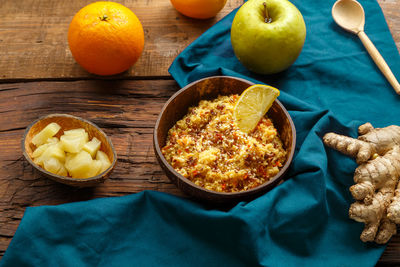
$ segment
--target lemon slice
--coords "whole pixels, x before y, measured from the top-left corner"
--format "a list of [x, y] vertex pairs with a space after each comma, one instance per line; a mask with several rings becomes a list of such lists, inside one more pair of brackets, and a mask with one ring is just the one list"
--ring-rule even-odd
[[234, 116], [237, 124], [240, 130], [246, 133], [251, 132], [257, 125], [260, 120], [267, 112], [272, 105], [276, 98], [279, 96], [280, 92], [279, 90], [273, 87], [265, 85], [257, 84], [251, 86], [244, 91], [241, 95], [235, 107], [234, 112]]

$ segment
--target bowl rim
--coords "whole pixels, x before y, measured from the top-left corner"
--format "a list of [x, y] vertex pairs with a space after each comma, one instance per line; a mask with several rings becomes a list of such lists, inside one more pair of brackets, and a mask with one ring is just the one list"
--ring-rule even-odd
[[[21, 142], [21, 146], [25, 159], [37, 170], [42, 173], [43, 173], [49, 177], [54, 177], [56, 181], [60, 182], [59, 180], [69, 181], [79, 183], [83, 183], [81, 184], [92, 182], [97, 180], [101, 180], [103, 176], [104, 176], [113, 169], [117, 160], [117, 155], [115, 149], [111, 140], [107, 135], [102, 129], [92, 122], [77, 116], [71, 115], [69, 114], [57, 113], [45, 115], [40, 117], [28, 125], [25, 130]], [[33, 162], [33, 161], [26, 151], [25, 146], [25, 141], [28, 134], [31, 129], [35, 124], [44, 119], [51, 118], [54, 117], [66, 117], [82, 121], [96, 128], [100, 133], [104, 135], [105, 138], [109, 144], [113, 153], [114, 158], [110, 166], [106, 170], [99, 174], [95, 176], [88, 178], [74, 178], [67, 176], [63, 176], [56, 174], [50, 172], [41, 167]]]
[[283, 177], [290, 165], [292, 161], [294, 155], [296, 143], [296, 129], [294, 124], [290, 115], [286, 109], [281, 102], [277, 98], [275, 101], [281, 108], [283, 112], [288, 119], [290, 125], [293, 130], [292, 137], [292, 143], [290, 148], [290, 152], [284, 165], [280, 170], [273, 178], [266, 182], [254, 188], [248, 190], [237, 192], [219, 192], [207, 189], [203, 187], [197, 185], [176, 171], [168, 162], [165, 158], [162, 152], [157, 136], [157, 131], [161, 122], [161, 118], [169, 104], [179, 95], [195, 84], [199, 83], [205, 80], [222, 78], [233, 79], [241, 81], [246, 83], [250, 86], [255, 84], [255, 83], [245, 79], [237, 77], [231, 76], [217, 75], [219, 76], [211, 76], [199, 79], [188, 84], [182, 88], [172, 95], [164, 105], [158, 116], [154, 129], [153, 134], [153, 141], [155, 149], [159, 159], [167, 169], [181, 181], [187, 185], [195, 188], [198, 190], [204, 191], [215, 196], [222, 196], [230, 198], [237, 198], [255, 194], [256, 193], [263, 190], [266, 187], [272, 186], [271, 189], [276, 187], [272, 185], [281, 181]]

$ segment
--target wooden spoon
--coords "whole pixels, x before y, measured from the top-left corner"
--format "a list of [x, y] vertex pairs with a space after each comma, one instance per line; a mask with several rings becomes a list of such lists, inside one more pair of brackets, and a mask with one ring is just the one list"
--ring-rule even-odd
[[360, 3], [354, 0], [339, 0], [335, 2], [332, 8], [332, 14], [333, 18], [338, 25], [344, 29], [354, 34], [358, 35], [368, 52], [378, 67], [392, 86], [396, 92], [396, 93], [400, 95], [400, 85], [393, 74], [389, 67], [381, 55], [368, 37], [364, 32], [365, 16], [363, 8]]

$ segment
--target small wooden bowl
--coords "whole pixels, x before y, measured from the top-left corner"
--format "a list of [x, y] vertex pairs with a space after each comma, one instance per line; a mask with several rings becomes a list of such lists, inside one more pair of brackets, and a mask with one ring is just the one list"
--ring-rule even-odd
[[253, 84], [246, 80], [238, 78], [226, 76], [215, 76], [196, 81], [188, 85], [173, 95], [164, 106], [159, 116], [154, 129], [153, 143], [156, 156], [161, 166], [166, 173], [170, 180], [176, 184], [178, 188], [198, 199], [208, 202], [219, 203], [225, 203], [237, 201], [248, 200], [260, 195], [268, 191], [277, 185], [283, 178], [292, 160], [295, 148], [296, 138], [296, 132], [295, 127], [289, 114], [282, 104], [276, 99], [274, 103], [267, 114], [273, 121], [275, 126], [279, 133], [285, 149], [287, 150], [287, 158], [285, 163], [277, 175], [267, 182], [253, 189], [241, 192], [229, 193], [225, 193], [208, 190], [195, 184], [180, 174], [167, 162], [160, 149], [165, 146], [167, 136], [169, 129], [173, 127], [175, 123], [186, 115], [189, 107], [197, 106], [200, 100], [205, 99], [214, 99], [221, 95], [241, 94], [247, 88]]
[[[49, 178], [58, 182], [73, 186], [84, 187], [93, 186], [107, 179], [110, 173], [114, 168], [117, 158], [115, 150], [111, 141], [101, 129], [93, 123], [81, 118], [66, 114], [52, 114], [42, 117], [35, 121], [26, 128], [22, 141], [22, 148], [23, 154], [28, 162], [40, 173]], [[88, 178], [74, 178], [57, 175], [47, 171], [33, 162], [32, 158], [32, 154], [36, 147], [31, 141], [33, 137], [41, 131], [45, 127], [51, 122], [55, 122], [61, 126], [60, 131], [55, 136], [59, 138], [64, 132], [64, 130], [69, 130], [79, 128], [84, 128], [89, 136], [89, 140], [94, 137], [95, 137], [101, 141], [101, 145], [100, 150], [106, 153], [111, 162], [111, 166], [101, 174]]]

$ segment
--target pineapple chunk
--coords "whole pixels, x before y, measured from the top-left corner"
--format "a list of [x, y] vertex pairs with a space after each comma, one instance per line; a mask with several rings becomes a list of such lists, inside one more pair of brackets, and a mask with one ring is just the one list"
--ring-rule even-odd
[[46, 143], [41, 145], [35, 149], [35, 150], [32, 155], [34, 159], [35, 158], [40, 157], [43, 153], [44, 152], [45, 152], [48, 147], [59, 142], [59, 139], [57, 137], [53, 137], [48, 139], [47, 139]]
[[101, 167], [101, 165], [97, 163], [94, 163], [94, 161], [89, 153], [83, 150], [82, 151], [74, 155], [68, 156], [66, 161], [65, 166], [69, 173], [73, 178], [87, 178], [95, 176], [99, 171]]
[[63, 147], [66, 152], [75, 153], [76, 153], [80, 152], [87, 141], [87, 136], [83, 134], [81, 135], [64, 135], [60, 137], [60, 141]]
[[88, 133], [84, 130], [86, 129], [80, 128], [76, 129], [73, 129], [64, 131], [64, 135], [76, 136], [80, 136], [82, 135], [86, 136], [86, 143], [88, 140]]
[[89, 163], [93, 160], [88, 152], [84, 151], [79, 152], [81, 153], [67, 153], [65, 164], [66, 165], [64, 165], [69, 173], [71, 173], [71, 169], [72, 171], [76, 166]]
[[64, 131], [64, 134], [67, 135], [81, 135], [85, 133], [86, 133], [85, 129], [81, 128], [77, 128], [77, 129], [68, 130]]
[[41, 156], [44, 160], [47, 160], [48, 158], [52, 158], [52, 157], [57, 159], [61, 162], [64, 163], [65, 161], [65, 156], [66, 156], [64, 151], [62, 148], [61, 143], [57, 143], [55, 144], [50, 144], [46, 150], [45, 150]]
[[65, 167], [64, 166], [63, 164], [57, 173], [59, 175], [64, 176], [68, 176], [68, 173]]
[[[104, 152], [100, 151], [101, 141], [94, 137], [88, 143], [88, 134], [83, 128], [64, 131], [64, 134], [59, 138], [53, 136], [59, 131], [55, 131], [53, 126], [45, 130], [50, 124], [36, 136], [33, 138], [37, 138], [36, 145], [46, 140], [42, 144], [38, 145], [32, 155], [35, 163], [52, 173], [64, 176], [70, 176], [74, 178], [86, 178], [93, 177], [105, 171], [111, 164], [109, 158]], [[93, 159], [96, 154], [96, 160]]]
[[96, 160], [99, 160], [102, 164], [102, 166], [100, 172], [101, 173], [108, 169], [111, 165], [111, 163], [107, 155], [103, 152], [99, 150], [96, 155]]
[[43, 157], [36, 157], [38, 158], [34, 158], [33, 162], [37, 165], [38, 165], [43, 167]]
[[[56, 143], [58, 144], [45, 144], [39, 147], [37, 150], [40, 148], [45, 147], [44, 151], [38, 156], [34, 159], [34, 163], [40, 165], [40, 166], [44, 166], [44, 162], [50, 159], [50, 158], [54, 158], [58, 160], [62, 163], [66, 162], [65, 161], [65, 153], [62, 149], [60, 143]], [[34, 154], [37, 151], [35, 150]]]
[[34, 159], [35, 158], [40, 157], [43, 153], [50, 145], [51, 144], [45, 143], [47, 144], [43, 144], [36, 148], [32, 155]]
[[72, 159], [72, 157], [73, 157], [77, 154], [75, 153], [68, 153], [67, 151], [66, 155], [65, 164], [66, 165], [68, 161]]
[[95, 137], [93, 137], [91, 141], [86, 143], [83, 147], [83, 151], [84, 150], [91, 154], [92, 158], [94, 158], [101, 145], [101, 141], [99, 140]]
[[81, 128], [75, 128], [77, 129], [66, 130], [64, 131], [64, 135], [81, 135], [85, 133], [86, 133], [85, 129]]
[[46, 143], [47, 140], [55, 135], [60, 130], [61, 126], [54, 122], [49, 124], [37, 134], [33, 137], [32, 142], [35, 146], [38, 146], [43, 144]]
[[49, 144], [55, 144], [59, 142], [59, 139], [57, 137], [54, 137], [47, 139], [46, 143]]
[[56, 158], [52, 157], [46, 158], [43, 162], [44, 169], [52, 173], [57, 174], [61, 171], [59, 170], [64, 167], [63, 166], [61, 162]]
[[93, 176], [95, 176], [101, 173], [102, 171], [102, 162], [98, 160], [93, 160], [92, 168]]

